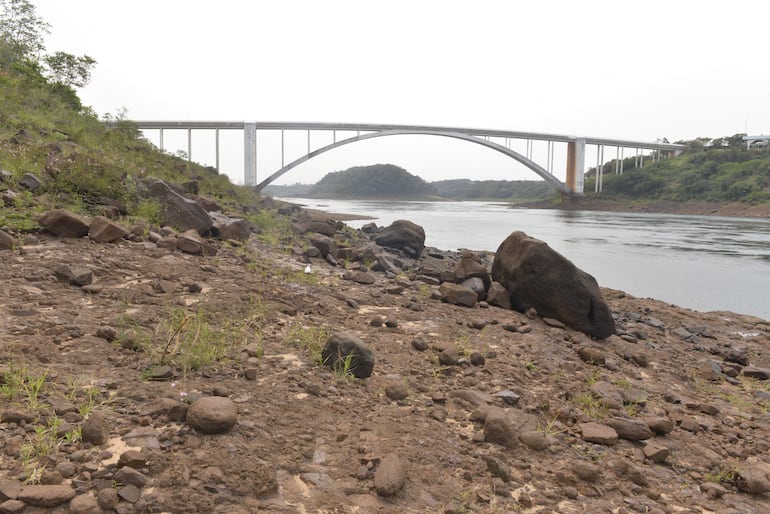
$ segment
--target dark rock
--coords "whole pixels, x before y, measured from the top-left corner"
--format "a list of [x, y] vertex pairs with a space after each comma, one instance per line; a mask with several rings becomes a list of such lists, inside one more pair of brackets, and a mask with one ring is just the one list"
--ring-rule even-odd
[[510, 390], [504, 390], [493, 394], [493, 396], [497, 398], [501, 398], [505, 403], [509, 405], [514, 406], [518, 404], [520, 400], [520, 395]]
[[99, 216], [93, 219], [89, 227], [89, 238], [97, 242], [113, 242], [124, 238], [128, 233], [124, 228], [106, 217]]
[[498, 248], [492, 267], [492, 279], [502, 284], [509, 291], [512, 308], [522, 312], [534, 307], [540, 315], [557, 319], [574, 329], [598, 338], [606, 338], [615, 332], [614, 322], [609, 308], [603, 299], [596, 280], [541, 241], [517, 231], [510, 235]]
[[476, 278], [481, 279], [481, 288], [485, 291], [490, 287], [491, 281], [486, 266], [483, 265], [479, 256], [471, 251], [464, 250], [459, 261], [455, 265], [453, 270], [456, 278], [456, 282], [461, 283], [469, 279]]
[[318, 248], [321, 253], [322, 257], [326, 258], [328, 254], [337, 257], [338, 247], [336, 242], [333, 238], [320, 234], [311, 234], [308, 238], [309, 243], [315, 247]]
[[71, 500], [68, 506], [70, 514], [91, 514], [100, 511], [97, 499], [96, 497], [90, 494], [80, 494]]
[[508, 290], [503, 285], [496, 281], [492, 281], [487, 292], [486, 300], [489, 304], [506, 309], [511, 309], [510, 296]]
[[743, 375], [747, 377], [756, 379], [761, 380], [768, 380], [770, 377], [770, 368], [762, 368], [754, 366], [746, 366], [743, 370]]
[[375, 235], [374, 240], [377, 245], [385, 247], [398, 249], [403, 251], [408, 255], [416, 258], [420, 256], [424, 247], [425, 237], [425, 233], [423, 228], [409, 221], [403, 220], [397, 220], [387, 227], [383, 228]]
[[411, 343], [413, 348], [418, 351], [424, 351], [428, 349], [428, 344], [424, 337], [420, 336], [415, 336]]
[[651, 416], [642, 419], [648, 427], [657, 435], [666, 435], [672, 431], [674, 426], [673, 421], [665, 417], [655, 416]]
[[330, 218], [328, 214], [322, 212], [302, 210], [297, 223], [292, 225], [292, 229], [299, 234], [304, 234], [308, 232], [312, 232], [331, 237], [335, 235], [337, 230], [336, 225], [336, 221]]
[[133, 504], [139, 501], [141, 497], [141, 490], [136, 486], [131, 484], [127, 484], [117, 489], [117, 493], [119, 497], [129, 503]]
[[442, 350], [438, 355], [438, 360], [441, 365], [446, 366], [454, 366], [458, 365], [460, 357], [456, 349], [452, 347]]
[[596, 365], [604, 365], [606, 357], [604, 353], [600, 350], [590, 347], [582, 347], [578, 349], [578, 354], [581, 359], [585, 362]]
[[4, 207], [15, 207], [16, 203], [17, 194], [13, 191], [7, 190], [9, 191], [3, 191], [1, 196]]
[[351, 271], [343, 273], [343, 279], [352, 281], [361, 284], [367, 285], [375, 283], [376, 279], [372, 274], [363, 271], [357, 270], [355, 271]]
[[142, 473], [128, 466], [124, 466], [115, 473], [113, 477], [114, 481], [121, 485], [131, 484], [139, 488], [144, 487], [147, 481], [147, 477]]
[[147, 458], [145, 454], [139, 451], [135, 450], [127, 450], [120, 455], [117, 464], [118, 468], [123, 468], [121, 467], [127, 466], [131, 467], [135, 469], [141, 469], [147, 465]]
[[400, 458], [397, 454], [387, 454], [381, 461], [374, 475], [374, 485], [378, 495], [385, 497], [390, 497], [399, 493], [403, 488], [406, 483], [407, 473], [407, 466], [404, 460]]
[[402, 382], [398, 382], [387, 385], [385, 389], [385, 393], [388, 398], [395, 401], [403, 400], [409, 396], [409, 390], [407, 386]]
[[109, 437], [110, 428], [106, 419], [101, 413], [92, 411], [82, 425], [82, 441], [97, 445], [101, 445], [106, 443]]
[[0, 500], [13, 500], [17, 498], [22, 488], [22, 482], [18, 480], [2, 477], [0, 477]]
[[736, 484], [739, 490], [751, 494], [757, 495], [770, 492], [770, 464], [763, 462], [755, 462], [742, 465], [738, 470], [737, 475]]
[[543, 451], [548, 448], [548, 441], [545, 433], [535, 430], [528, 430], [519, 434], [519, 440], [530, 449], [536, 451]]
[[29, 173], [25, 173], [19, 181], [19, 185], [26, 189], [30, 191], [35, 191], [42, 187], [42, 182], [34, 175]]
[[140, 416], [149, 416], [153, 418], [164, 417], [171, 421], [183, 422], [186, 419], [189, 406], [188, 404], [171, 398], [156, 398], [148, 404], [143, 407], [140, 412]]
[[182, 191], [161, 180], [150, 179], [147, 189], [150, 196], [160, 201], [161, 207], [159, 215], [161, 224], [173, 226], [182, 231], [195, 230], [198, 234], [202, 234], [212, 228], [213, 224], [206, 210], [194, 201], [185, 197]]
[[197, 231], [192, 229], [176, 235], [176, 248], [183, 252], [195, 255], [203, 253], [204, 241]]
[[231, 240], [245, 242], [250, 238], [251, 230], [249, 223], [245, 220], [241, 218], [231, 218], [220, 213], [216, 212], [208, 212], [213, 224], [211, 230], [212, 235], [222, 240]]
[[669, 448], [653, 442], [651, 442], [644, 447], [643, 451], [645, 458], [651, 461], [656, 463], [660, 463], [664, 462], [671, 452]]
[[39, 223], [48, 231], [60, 237], [75, 238], [87, 236], [89, 232], [90, 220], [83, 216], [76, 214], [65, 209], [57, 209], [46, 212], [39, 220]]
[[486, 300], [486, 291], [483, 280], [477, 277], [472, 277], [462, 281], [460, 285], [476, 293], [479, 300]]
[[342, 332], [336, 332], [330, 336], [322, 352], [322, 358], [324, 365], [334, 369], [343, 369], [345, 365], [345, 360], [350, 356], [350, 362], [349, 371], [357, 378], [368, 378], [372, 374], [375, 361], [374, 353], [369, 349], [361, 339], [354, 335]]
[[16, 240], [11, 236], [4, 231], [0, 230], [0, 250], [9, 250], [13, 249], [16, 245]]
[[235, 424], [237, 420], [237, 408], [234, 402], [228, 398], [213, 396], [200, 398], [191, 404], [187, 412], [186, 421], [188, 425], [202, 433], [209, 434], [223, 433], [229, 431]]
[[637, 420], [625, 418], [614, 417], [604, 420], [605, 424], [613, 428], [617, 433], [619, 438], [631, 441], [639, 441], [649, 439], [654, 436], [653, 432], [649, 429], [647, 425]]
[[518, 437], [512, 422], [505, 410], [491, 406], [487, 412], [485, 419], [483, 432], [484, 436], [484, 441], [498, 444], [510, 449], [518, 447]]
[[111, 327], [107, 326], [102, 326], [97, 329], [95, 336], [110, 342], [114, 341], [117, 338], [118, 334], [117, 330]]
[[473, 291], [463, 286], [447, 282], [440, 285], [439, 291], [443, 300], [451, 304], [469, 307], [475, 306], [479, 296]]
[[488, 455], [480, 455], [485, 461], [487, 465], [487, 469], [493, 476], [501, 479], [506, 483], [511, 481], [512, 475], [510, 466], [501, 460]]
[[79, 266], [62, 265], [55, 270], [54, 272], [58, 279], [69, 282], [71, 284], [78, 286], [83, 286], [91, 284], [93, 281], [93, 271], [87, 268]]

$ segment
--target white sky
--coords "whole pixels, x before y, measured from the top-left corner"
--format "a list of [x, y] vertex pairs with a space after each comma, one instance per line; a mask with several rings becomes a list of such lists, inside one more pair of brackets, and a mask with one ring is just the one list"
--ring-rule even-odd
[[[91, 55], [98, 61], [90, 84], [79, 94], [99, 115], [126, 107], [131, 120], [312, 121], [415, 124], [545, 132], [648, 141], [770, 132], [770, 1], [636, 1], [390, 0], [386, 1], [338, 0], [205, 1], [201, 0], [32, 0], [40, 16], [53, 26], [47, 50]], [[539, 179], [535, 174], [496, 152], [465, 142], [425, 136], [397, 136], [353, 144], [315, 158], [284, 176], [278, 183], [315, 182], [326, 173], [352, 166], [390, 161], [430, 181], [446, 178]], [[239, 132], [222, 135], [222, 169], [237, 182], [242, 182], [242, 140]], [[258, 139], [259, 181], [280, 167], [280, 144], [276, 134], [263, 134]], [[193, 159], [213, 165], [213, 134], [194, 132]], [[287, 136], [287, 162], [301, 156], [306, 145], [305, 133]], [[187, 149], [186, 133], [165, 133], [164, 141], [168, 150]], [[332, 137], [313, 133], [313, 146], [330, 143]], [[563, 176], [563, 159], [558, 155], [555, 174]], [[586, 164], [596, 163], [590, 148]], [[534, 159], [545, 166], [545, 145], [541, 157]], [[605, 150], [607, 160], [616, 152]]]

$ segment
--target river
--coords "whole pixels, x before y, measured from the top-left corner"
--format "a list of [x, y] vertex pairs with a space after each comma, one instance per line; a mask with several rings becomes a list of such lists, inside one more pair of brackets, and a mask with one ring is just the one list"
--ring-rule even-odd
[[547, 243], [582, 269], [594, 276], [601, 286], [622, 290], [635, 296], [652, 298], [700, 311], [724, 310], [754, 315], [770, 321], [770, 220], [762, 219], [587, 211], [567, 211], [543, 209], [513, 209], [500, 204], [485, 202], [446, 202], [297, 199], [285, 200], [330, 212], [369, 216], [375, 219], [347, 221], [348, 225], [358, 228], [371, 220], [383, 227], [398, 219], [406, 219], [424, 227], [426, 234], [426, 245], [448, 250], [463, 248], [494, 251], [511, 232], [520, 230]]

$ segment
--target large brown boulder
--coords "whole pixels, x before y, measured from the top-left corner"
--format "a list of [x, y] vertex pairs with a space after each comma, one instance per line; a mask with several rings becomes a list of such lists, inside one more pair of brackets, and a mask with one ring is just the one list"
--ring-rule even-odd
[[497, 250], [491, 272], [492, 280], [500, 283], [509, 291], [512, 309], [523, 312], [532, 307], [542, 316], [558, 319], [570, 327], [597, 338], [605, 338], [616, 332], [610, 309], [602, 298], [597, 282], [592, 276], [579, 269], [570, 261], [552, 249], [546, 243], [517, 230], [506, 238]]
[[425, 238], [425, 231], [422, 227], [410, 221], [404, 220], [397, 220], [387, 227], [383, 228], [374, 238], [375, 243], [380, 246], [402, 250], [408, 255], [412, 257], [418, 258], [421, 254], [424, 248]]
[[147, 188], [149, 195], [159, 201], [161, 205], [160, 214], [160, 221], [162, 225], [172, 226], [181, 231], [193, 229], [200, 234], [207, 232], [214, 225], [207, 211], [196, 202], [184, 196], [181, 191], [164, 181], [151, 179], [148, 183]]
[[71, 238], [76, 238], [88, 235], [90, 223], [90, 221], [87, 217], [79, 215], [65, 209], [55, 209], [45, 213], [38, 221], [48, 231], [60, 237]]

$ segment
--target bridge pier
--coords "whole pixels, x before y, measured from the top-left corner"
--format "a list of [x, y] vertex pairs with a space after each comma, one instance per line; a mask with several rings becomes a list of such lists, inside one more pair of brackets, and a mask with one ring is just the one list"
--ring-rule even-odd
[[253, 186], [257, 184], [256, 137], [257, 124], [255, 123], [245, 122], [244, 126], [244, 184], [247, 186]]
[[574, 193], [583, 193], [584, 185], [584, 176], [585, 154], [586, 138], [577, 138], [573, 141], [568, 142], [567, 155], [566, 186]]

